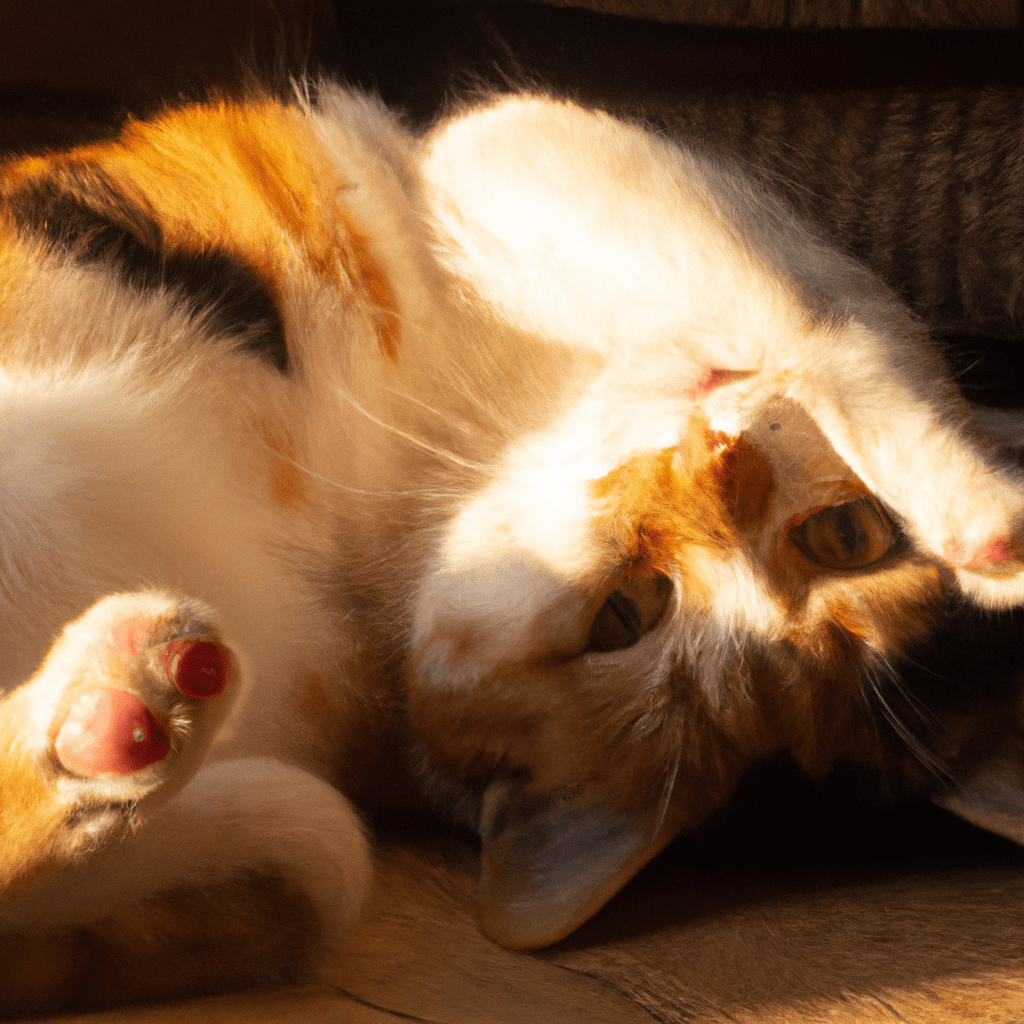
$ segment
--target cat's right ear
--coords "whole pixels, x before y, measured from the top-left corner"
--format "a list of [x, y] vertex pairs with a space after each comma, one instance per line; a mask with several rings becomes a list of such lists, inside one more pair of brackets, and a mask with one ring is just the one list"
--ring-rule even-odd
[[545, 947], [568, 935], [604, 905], [664, 846], [676, 831], [653, 807], [648, 814], [618, 811], [570, 791], [542, 792], [526, 777], [512, 777], [493, 781], [484, 792], [480, 828], [482, 843], [479, 889], [479, 910], [481, 930], [503, 946], [524, 949]]

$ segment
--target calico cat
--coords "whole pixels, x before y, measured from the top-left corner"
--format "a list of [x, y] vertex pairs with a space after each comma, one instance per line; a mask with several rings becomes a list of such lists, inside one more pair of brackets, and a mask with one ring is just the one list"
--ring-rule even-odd
[[844, 756], [881, 757], [862, 697], [863, 675], [927, 635], [953, 589], [990, 608], [1021, 603], [1024, 483], [959, 395], [921, 326], [873, 275], [825, 243], [741, 173], [619, 121], [557, 100], [520, 96], [457, 116], [419, 143], [374, 101], [328, 85], [298, 103], [263, 98], [185, 107], [128, 127], [117, 141], [8, 164], [0, 175], [0, 328], [4, 518], [0, 906], [4, 1009], [83, 1006], [312, 978], [360, 906], [372, 867], [366, 835], [349, 801], [379, 806], [407, 781], [482, 836], [481, 924], [507, 945], [540, 946], [572, 931], [678, 831], [696, 826], [727, 798], [747, 764], [784, 750], [813, 772]]

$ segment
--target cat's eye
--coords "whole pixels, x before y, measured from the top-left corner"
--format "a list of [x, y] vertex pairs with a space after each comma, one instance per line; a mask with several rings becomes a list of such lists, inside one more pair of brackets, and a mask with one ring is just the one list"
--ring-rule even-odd
[[860, 497], [818, 511], [809, 516], [790, 531], [789, 537], [807, 558], [821, 566], [838, 569], [856, 569], [865, 567], [878, 561], [889, 551], [895, 541], [896, 531], [891, 521], [870, 497]]
[[663, 574], [655, 573], [620, 581], [620, 586], [608, 596], [598, 611], [591, 626], [587, 651], [608, 652], [629, 648], [658, 623], [664, 612], [673, 589], [671, 580]]

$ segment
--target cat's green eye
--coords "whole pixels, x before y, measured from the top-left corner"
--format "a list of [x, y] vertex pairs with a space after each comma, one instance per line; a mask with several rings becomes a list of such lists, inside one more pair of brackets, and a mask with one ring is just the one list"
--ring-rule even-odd
[[882, 510], [868, 496], [855, 499], [823, 509], [809, 516], [790, 531], [789, 537], [807, 558], [821, 566], [838, 569], [856, 569], [866, 567], [880, 560], [891, 548], [896, 535], [894, 526]]
[[608, 652], [624, 649], [633, 645], [661, 619], [672, 591], [672, 583], [669, 578], [658, 573], [620, 581], [620, 586], [608, 596], [598, 611], [591, 626], [587, 651]]

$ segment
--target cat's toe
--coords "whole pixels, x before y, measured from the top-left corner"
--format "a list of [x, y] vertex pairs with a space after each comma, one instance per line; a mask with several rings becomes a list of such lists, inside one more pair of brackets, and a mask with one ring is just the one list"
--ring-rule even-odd
[[[170, 771], [172, 762], [195, 759], [185, 756], [202, 738], [204, 720], [212, 716], [209, 704], [225, 693], [232, 676], [232, 656], [211, 623], [208, 611], [194, 604], [161, 594], [147, 593], [108, 596], [68, 628], [45, 662], [37, 681], [56, 691], [51, 750], [54, 760], [65, 771], [79, 777], [133, 776], [158, 764]], [[160, 782], [159, 773], [149, 772], [149, 778], [137, 780], [145, 790]]]

